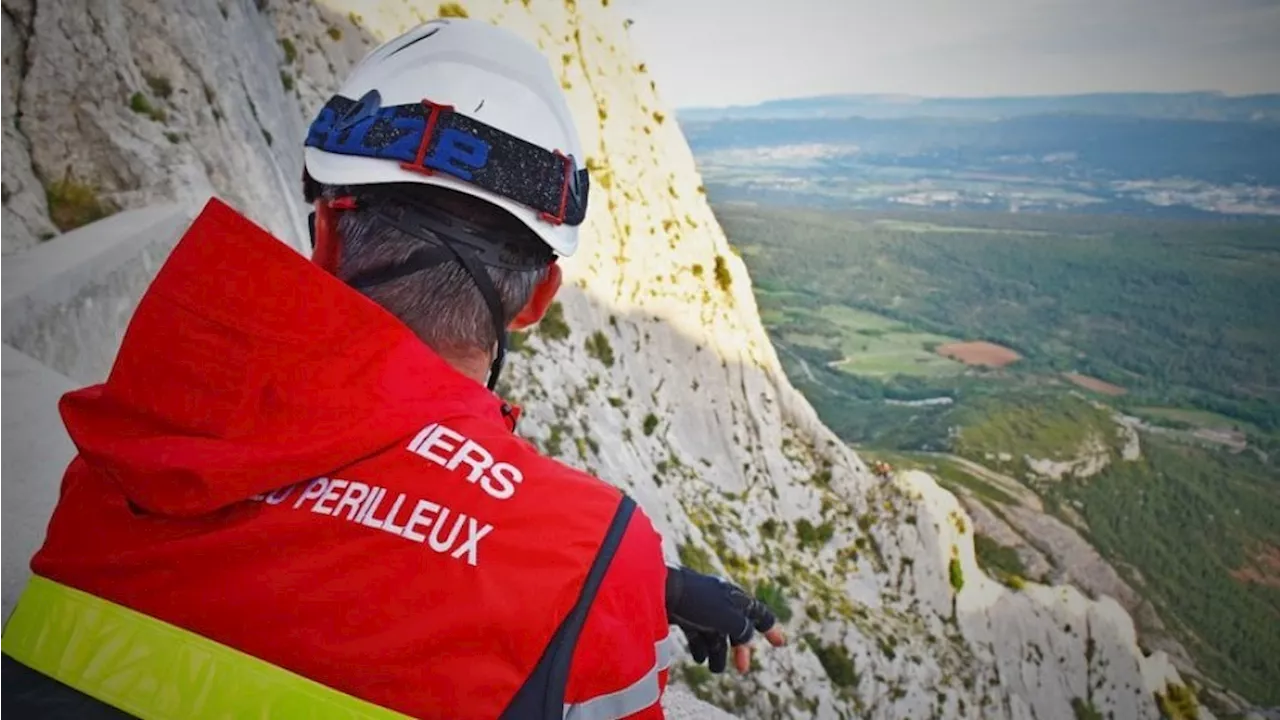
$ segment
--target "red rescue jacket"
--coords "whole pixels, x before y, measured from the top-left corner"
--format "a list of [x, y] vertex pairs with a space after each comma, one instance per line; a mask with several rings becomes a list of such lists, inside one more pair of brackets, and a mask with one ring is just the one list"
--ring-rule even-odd
[[[389, 314], [215, 199], [186, 233], [139, 304], [107, 382], [65, 395], [60, 410], [79, 453], [68, 469], [45, 543], [31, 563], [36, 574], [164, 621], [379, 706], [422, 718], [496, 718], [506, 708], [574, 603], [621, 496], [615, 487], [545, 457], [513, 433], [516, 412], [481, 385], [457, 372]], [[594, 601], [572, 658], [565, 717], [663, 717], [657, 699], [665, 687], [669, 655], [661, 540], [643, 512], [635, 512]]]

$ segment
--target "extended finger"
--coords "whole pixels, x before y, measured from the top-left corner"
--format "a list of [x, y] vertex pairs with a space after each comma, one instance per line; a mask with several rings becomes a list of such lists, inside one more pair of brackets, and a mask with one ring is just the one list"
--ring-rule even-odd
[[748, 672], [750, 665], [752, 650], [750, 645], [742, 645], [733, 647], [734, 664], [739, 673], [744, 674]]
[[775, 647], [783, 647], [786, 643], [786, 638], [782, 629], [776, 626], [764, 632], [764, 635], [771, 645]]

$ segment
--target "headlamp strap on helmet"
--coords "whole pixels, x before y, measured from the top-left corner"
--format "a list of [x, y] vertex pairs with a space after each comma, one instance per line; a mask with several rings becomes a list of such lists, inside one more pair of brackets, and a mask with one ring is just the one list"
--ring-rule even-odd
[[454, 107], [450, 105], [442, 105], [434, 103], [424, 98], [421, 103], [427, 112], [426, 123], [422, 132], [416, 155], [412, 161], [400, 163], [401, 168], [409, 171], [422, 173], [428, 175], [433, 175], [436, 171], [426, 166], [427, 151], [435, 134], [436, 127], [443, 112], [454, 112]]
[[585, 219], [589, 189], [588, 170], [576, 168], [575, 158], [558, 150], [548, 150], [448, 107], [423, 99], [420, 103], [382, 107], [376, 89], [357, 101], [338, 95], [330, 99], [310, 127], [305, 145], [329, 153], [400, 161], [403, 168], [427, 174], [443, 173], [536, 210], [547, 223], [577, 226]]

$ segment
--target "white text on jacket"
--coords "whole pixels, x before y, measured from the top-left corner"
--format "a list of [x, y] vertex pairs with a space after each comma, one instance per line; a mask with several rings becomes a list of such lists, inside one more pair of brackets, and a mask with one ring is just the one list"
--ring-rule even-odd
[[409, 451], [450, 471], [454, 471], [464, 464], [469, 468], [466, 478], [468, 482], [479, 485], [487, 494], [496, 499], [503, 500], [512, 497], [523, 478], [522, 471], [507, 462], [496, 462], [492, 454], [482, 445], [439, 423], [433, 423], [422, 429], [413, 439], [407, 447]]
[[[411, 500], [406, 492], [398, 492], [389, 503], [383, 504], [390, 493], [384, 487], [336, 478], [318, 478], [308, 482], [291, 506], [296, 510], [308, 503], [310, 512], [339, 518], [425, 545], [437, 553], [448, 553], [451, 558], [464, 559], [471, 566], [478, 565], [478, 544], [494, 530], [493, 526], [468, 515], [425, 499]], [[280, 505], [290, 498], [300, 485], [293, 485], [255, 498], [271, 505]]]

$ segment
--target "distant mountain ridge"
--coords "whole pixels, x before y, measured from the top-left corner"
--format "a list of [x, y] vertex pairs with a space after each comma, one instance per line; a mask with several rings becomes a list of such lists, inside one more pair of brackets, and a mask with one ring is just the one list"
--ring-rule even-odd
[[739, 150], [820, 145], [830, 149], [822, 165], [843, 172], [854, 166], [913, 167], [951, 172], [978, 171], [1063, 179], [1132, 179], [1183, 177], [1224, 184], [1242, 182], [1280, 187], [1280, 122], [1232, 122], [1092, 114], [1069, 115], [1058, 113], [985, 119], [906, 116], [897, 119], [859, 117], [735, 118], [680, 121], [685, 136], [707, 171], [722, 158], [711, 154]]
[[1280, 123], [1280, 93], [1232, 96], [1212, 91], [1173, 93], [1143, 92], [1062, 95], [949, 98], [878, 94], [848, 94], [779, 99], [756, 104], [721, 107], [694, 107], [678, 109], [677, 116], [682, 121], [711, 121], [731, 119], [803, 119], [861, 117], [883, 119], [922, 117], [995, 120], [1028, 115], [1063, 114], [1113, 115], [1169, 119]]

